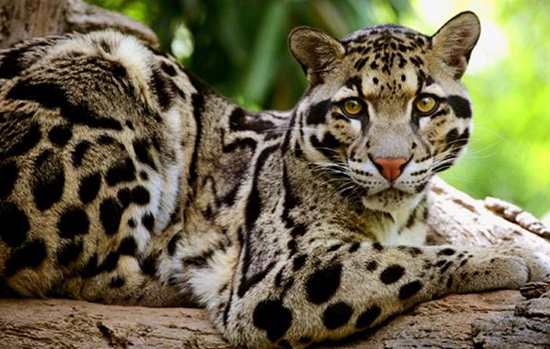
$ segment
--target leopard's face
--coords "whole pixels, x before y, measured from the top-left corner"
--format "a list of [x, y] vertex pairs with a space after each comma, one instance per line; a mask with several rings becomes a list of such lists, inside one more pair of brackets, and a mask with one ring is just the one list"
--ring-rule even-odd
[[[423, 196], [428, 181], [434, 174], [450, 167], [463, 152], [471, 132], [472, 111], [467, 91], [460, 81], [469, 53], [478, 37], [460, 53], [452, 52], [455, 58], [446, 57], [448, 46], [457, 43], [441, 35], [453, 35], [441, 31], [431, 38], [405, 28], [394, 26], [380, 26], [356, 32], [337, 44], [331, 41], [333, 60], [320, 62], [318, 68], [309, 68], [306, 63], [311, 57], [300, 56], [293, 51], [308, 74], [312, 87], [299, 106], [297, 113], [300, 136], [299, 146], [305, 157], [321, 170], [331, 172], [339, 179], [333, 182], [342, 192], [354, 192], [368, 209], [392, 211], [415, 206]], [[324, 58], [331, 53], [326, 46], [322, 52]], [[319, 32], [310, 32], [318, 39]], [[317, 41], [316, 47], [323, 46]]]

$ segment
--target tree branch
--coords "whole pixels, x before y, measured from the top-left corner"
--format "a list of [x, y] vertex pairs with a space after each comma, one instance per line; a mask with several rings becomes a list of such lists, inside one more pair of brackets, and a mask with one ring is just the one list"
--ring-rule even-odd
[[114, 28], [126, 33], [135, 35], [153, 47], [157, 47], [159, 43], [158, 39], [154, 32], [145, 25], [120, 14], [91, 5], [79, 0], [0, 0], [0, 48], [6, 48], [22, 40], [32, 37], [61, 34], [71, 32], [78, 32], [82, 33], [105, 28]]

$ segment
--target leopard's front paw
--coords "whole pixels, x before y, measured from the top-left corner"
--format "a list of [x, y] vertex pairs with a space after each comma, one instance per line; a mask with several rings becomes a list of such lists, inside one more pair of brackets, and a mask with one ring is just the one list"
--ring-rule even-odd
[[526, 282], [530, 282], [539, 281], [546, 278], [550, 276], [550, 256], [545, 254], [541, 252], [533, 251], [527, 248], [521, 247], [515, 247], [510, 249], [510, 254], [522, 258], [526, 266], [527, 272], [528, 273]]
[[483, 249], [469, 255], [465, 259], [456, 270], [457, 277], [454, 279], [458, 281], [455, 286], [458, 292], [463, 292], [482, 291], [496, 289], [517, 289], [526, 283], [540, 280], [550, 275], [550, 256], [547, 256], [540, 252], [536, 252], [523, 247], [496, 247], [498, 248]]

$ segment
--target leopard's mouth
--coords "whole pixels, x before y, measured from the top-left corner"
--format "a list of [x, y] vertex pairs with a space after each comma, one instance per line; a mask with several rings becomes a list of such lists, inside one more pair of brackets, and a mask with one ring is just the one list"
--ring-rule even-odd
[[406, 191], [393, 187], [389, 187], [375, 193], [362, 196], [361, 201], [366, 208], [379, 211], [392, 212], [404, 209], [409, 209], [415, 206], [420, 202], [422, 195], [415, 192]]

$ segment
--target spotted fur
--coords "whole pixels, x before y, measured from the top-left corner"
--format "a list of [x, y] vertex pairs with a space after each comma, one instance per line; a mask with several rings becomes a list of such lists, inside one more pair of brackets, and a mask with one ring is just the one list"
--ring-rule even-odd
[[[471, 132], [472, 112], [468, 93], [460, 81], [480, 31], [477, 16], [468, 12], [456, 16], [430, 37], [400, 26], [386, 25], [363, 29], [340, 41], [312, 28], [298, 28], [290, 34], [289, 46], [311, 84], [295, 108], [288, 112], [248, 113], [212, 90], [170, 58], [151, 49], [134, 38], [111, 31], [29, 40], [0, 53], [0, 291], [3, 295], [33, 297], [59, 296], [109, 303], [154, 306], [206, 306], [216, 327], [236, 346], [251, 348], [302, 348], [365, 331], [421, 301], [450, 293], [516, 287], [550, 273], [550, 260], [520, 247], [471, 248], [424, 245], [427, 214], [426, 191], [432, 176], [452, 165], [463, 151]], [[425, 113], [414, 107], [422, 95], [437, 107]]]

